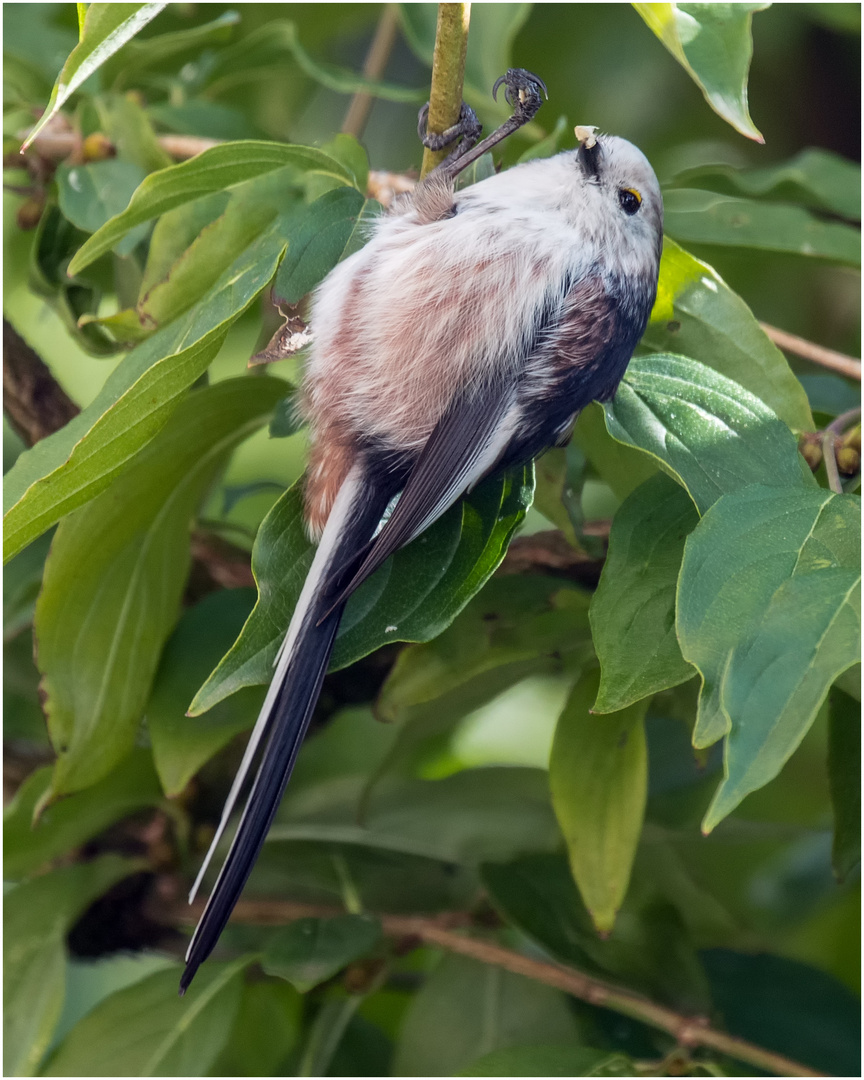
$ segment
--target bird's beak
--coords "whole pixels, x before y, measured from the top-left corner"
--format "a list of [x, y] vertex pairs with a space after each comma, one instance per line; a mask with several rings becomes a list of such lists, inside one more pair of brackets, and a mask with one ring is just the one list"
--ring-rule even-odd
[[588, 181], [598, 178], [600, 161], [602, 154], [602, 148], [595, 135], [596, 128], [589, 126], [578, 126], [573, 130], [579, 142], [577, 159]]

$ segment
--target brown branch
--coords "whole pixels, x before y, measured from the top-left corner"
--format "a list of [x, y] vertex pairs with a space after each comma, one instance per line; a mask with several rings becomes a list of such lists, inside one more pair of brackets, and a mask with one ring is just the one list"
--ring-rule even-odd
[[798, 336], [760, 321], [760, 326], [769, 338], [781, 349], [854, 380], [861, 381], [861, 361], [838, 352], [816, 344]]
[[[363, 67], [363, 74], [367, 79], [379, 80], [383, 75], [395, 42], [398, 29], [398, 10], [397, 5], [389, 2], [384, 8]], [[358, 139], [362, 137], [374, 100], [372, 93], [360, 91], [354, 95], [348, 109], [341, 129], [343, 133], [351, 135]]]
[[11, 425], [28, 447], [58, 430], [80, 412], [79, 408], [63, 390], [47, 366], [4, 317], [3, 326], [3, 372], [4, 410]]
[[[669, 1033], [681, 1046], [709, 1048], [780, 1076], [799, 1076], [810, 1077], [826, 1075], [781, 1055], [711, 1027], [705, 1018], [685, 1016], [631, 991], [586, 974], [572, 967], [535, 959], [488, 941], [460, 933], [457, 929], [471, 923], [467, 913], [449, 912], [432, 917], [411, 915], [377, 914], [385, 934], [398, 939], [414, 939], [529, 978], [562, 991], [590, 1004], [608, 1009]], [[281, 901], [241, 900], [235, 910], [236, 922], [257, 925], [281, 925], [303, 917], [326, 917], [344, 913], [342, 909]], [[200, 900], [190, 907], [183, 905], [172, 906], [168, 913], [173, 923], [196, 925], [205, 904]]]
[[[45, 131], [39, 134], [31, 145], [42, 158], [55, 162], [63, 161], [81, 152], [81, 140], [75, 132]], [[156, 138], [157, 142], [170, 156], [179, 160], [186, 160], [214, 146], [221, 144], [222, 140], [186, 135], [163, 135]], [[103, 152], [109, 154], [115, 149], [106, 137], [102, 145]], [[22, 131], [18, 136], [25, 137], [27, 133]]]

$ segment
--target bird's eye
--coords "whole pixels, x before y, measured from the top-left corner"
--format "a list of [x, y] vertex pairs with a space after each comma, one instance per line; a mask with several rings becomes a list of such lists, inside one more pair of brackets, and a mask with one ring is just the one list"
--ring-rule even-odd
[[622, 208], [628, 216], [632, 216], [639, 210], [642, 200], [640, 193], [634, 189], [620, 189], [618, 193], [619, 201]]

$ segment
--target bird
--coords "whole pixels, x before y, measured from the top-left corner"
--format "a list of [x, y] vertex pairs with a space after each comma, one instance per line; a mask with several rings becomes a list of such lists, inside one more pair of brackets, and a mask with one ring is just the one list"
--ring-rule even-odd
[[515, 67], [499, 80], [514, 114], [483, 141], [474, 111], [463, 104], [459, 122], [439, 137], [425, 133], [425, 107], [418, 118], [424, 146], [457, 145], [441, 165], [377, 219], [367, 244], [335, 267], [315, 291], [311, 306], [311, 340], [300, 405], [312, 433], [304, 491], [305, 527], [318, 547], [277, 657], [274, 675], [206, 858], [190, 895], [191, 903], [258, 756], [260, 760], [234, 838], [189, 946], [180, 985], [181, 996], [219, 939], [262, 847], [293, 767], [317, 701], [346, 600], [389, 556], [419, 535], [484, 478], [530, 461], [550, 447], [566, 444], [579, 412], [592, 401], [612, 398], [648, 320], [656, 296], [663, 231], [662, 195], [654, 171], [642, 152], [625, 139], [579, 126], [576, 148], [517, 165], [461, 189], [455, 181], [467, 166], [535, 115], [546, 89], [540, 78]]

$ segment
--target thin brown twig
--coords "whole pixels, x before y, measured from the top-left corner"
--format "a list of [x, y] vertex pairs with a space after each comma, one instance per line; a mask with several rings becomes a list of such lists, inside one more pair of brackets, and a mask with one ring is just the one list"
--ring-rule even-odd
[[798, 336], [760, 321], [760, 326], [770, 339], [780, 348], [813, 363], [860, 382], [862, 377], [860, 360], [816, 344]]
[[[394, 45], [398, 29], [398, 9], [395, 3], [387, 3], [382, 12], [363, 67], [363, 73], [366, 78], [377, 80], [382, 77]], [[342, 132], [360, 139], [365, 128], [375, 97], [367, 91], [359, 91], [353, 96], [341, 128]]]
[[[470, 916], [463, 912], [447, 912], [434, 916], [383, 914], [377, 916], [386, 935], [402, 939], [414, 939], [526, 977], [563, 991], [590, 1004], [608, 1009], [669, 1033], [681, 1046], [709, 1048], [780, 1076], [813, 1077], [827, 1075], [777, 1053], [711, 1027], [705, 1018], [687, 1016], [626, 989], [554, 962], [534, 959], [489, 941], [469, 936], [458, 931], [470, 924]], [[339, 908], [279, 901], [240, 900], [235, 910], [236, 922], [257, 925], [282, 925], [302, 917], [325, 917], [344, 913]], [[203, 910], [203, 900], [189, 907], [180, 904], [169, 911], [172, 921], [194, 925]]]

